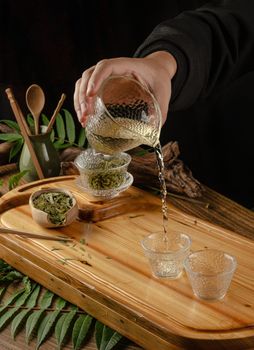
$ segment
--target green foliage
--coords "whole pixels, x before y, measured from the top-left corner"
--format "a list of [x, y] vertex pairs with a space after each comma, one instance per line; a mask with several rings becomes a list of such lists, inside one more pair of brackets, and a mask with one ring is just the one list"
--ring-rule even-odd
[[29, 172], [28, 170], [24, 170], [20, 172], [11, 176], [9, 179], [8, 184], [9, 190], [11, 190], [17, 186], [20, 180], [25, 174]]
[[95, 328], [96, 333], [95, 334], [96, 339], [96, 343], [98, 350], [111, 350], [119, 341], [122, 337], [122, 335], [116, 332], [110, 328], [98, 321], [96, 321]]
[[[63, 114], [58, 113], [55, 124], [51, 132], [51, 140], [55, 148], [60, 151], [61, 150], [70, 147], [87, 148], [87, 143], [85, 128], [81, 128], [77, 134], [74, 119], [70, 112], [66, 109], [62, 109]], [[19, 158], [24, 144], [24, 140], [21, 134], [19, 126], [16, 121], [2, 119], [0, 122], [1, 123], [6, 125], [13, 130], [13, 132], [7, 133], [0, 133], [0, 141], [8, 142], [12, 143], [12, 147], [10, 149], [9, 158], [9, 162]], [[13, 189], [18, 185], [20, 180], [27, 172], [26, 170], [10, 177], [8, 184], [9, 190]], [[34, 129], [34, 120], [30, 112], [26, 117], [27, 123], [32, 133]], [[42, 126], [46, 127], [49, 123], [48, 117], [44, 114], [41, 115]], [[3, 184], [3, 182], [0, 178], [0, 188]]]
[[66, 301], [59, 297], [58, 298], [56, 302], [56, 310], [47, 314], [39, 326], [37, 336], [37, 345], [36, 349], [39, 349], [42, 343], [46, 340], [49, 335], [53, 330], [53, 328], [57, 319], [61, 313], [61, 311], [65, 306], [66, 305]]
[[[54, 335], [58, 346], [58, 350], [62, 349], [64, 345], [68, 343], [71, 337], [73, 350], [79, 350], [85, 345], [88, 338], [89, 331], [94, 329], [93, 317], [87, 314], [76, 306], [68, 303], [63, 299], [57, 296], [53, 292], [46, 290], [42, 295], [41, 286], [19, 272], [2, 260], [0, 260], [0, 299], [1, 299], [7, 288], [10, 284], [19, 282], [22, 284], [22, 288], [13, 293], [4, 303], [0, 305], [0, 332], [10, 324], [12, 338], [14, 339], [21, 330], [25, 328], [27, 344], [34, 336], [37, 340], [36, 350], [38, 350], [48, 337]], [[98, 350], [111, 350], [123, 336], [96, 320], [95, 327], [95, 334]]]
[[22, 139], [22, 136], [20, 134], [14, 133], [3, 133], [5, 134], [0, 134], [0, 140], [3, 141], [14, 142]]
[[76, 350], [80, 349], [82, 346], [86, 338], [91, 325], [93, 320], [93, 318], [89, 315], [81, 314], [77, 319], [74, 325], [72, 333], [72, 339], [73, 349]]
[[[63, 115], [60, 113], [58, 113], [55, 124], [52, 130], [51, 139], [56, 149], [62, 149], [67, 148], [73, 146], [84, 148], [87, 146], [87, 142], [86, 138], [85, 129], [81, 128], [77, 135], [76, 130], [74, 119], [70, 112], [66, 109], [62, 109]], [[15, 159], [15, 157], [20, 155], [21, 150], [24, 143], [24, 140], [20, 132], [20, 129], [16, 121], [1, 119], [0, 123], [4, 124], [14, 130], [10, 133], [0, 133], [0, 141], [10, 142], [13, 144], [10, 151], [9, 157], [9, 161]], [[34, 120], [31, 114], [29, 113], [26, 118], [28, 124], [32, 132], [34, 129]], [[44, 114], [41, 115], [42, 126], [46, 126], [50, 123], [48, 117]]]
[[17, 122], [10, 120], [1, 120], [1, 123], [5, 124], [10, 128], [16, 130], [18, 132], [20, 132], [20, 129], [17, 123]]
[[61, 348], [61, 345], [67, 337], [68, 331], [77, 313], [78, 309], [79, 308], [74, 308], [74, 309], [69, 312], [70, 313], [62, 314], [61, 316], [58, 320], [56, 325], [55, 328], [55, 333], [56, 341], [57, 339], [58, 348]]
[[26, 306], [27, 308], [20, 311], [13, 320], [11, 326], [11, 335], [14, 340], [19, 331], [20, 330], [22, 329], [22, 326], [26, 320], [29, 314], [35, 306], [37, 302], [37, 298], [38, 298], [40, 292], [41, 286], [37, 284], [29, 295], [29, 297], [26, 303]]

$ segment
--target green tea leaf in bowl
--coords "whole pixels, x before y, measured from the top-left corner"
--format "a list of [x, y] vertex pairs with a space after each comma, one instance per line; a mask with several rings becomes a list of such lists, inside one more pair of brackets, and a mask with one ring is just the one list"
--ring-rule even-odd
[[32, 211], [33, 218], [41, 225], [47, 227], [60, 226], [64, 226], [69, 224], [76, 218], [78, 211], [77, 203], [75, 197], [68, 191], [61, 189], [53, 189], [49, 190], [43, 190], [36, 192], [32, 194], [29, 201]]

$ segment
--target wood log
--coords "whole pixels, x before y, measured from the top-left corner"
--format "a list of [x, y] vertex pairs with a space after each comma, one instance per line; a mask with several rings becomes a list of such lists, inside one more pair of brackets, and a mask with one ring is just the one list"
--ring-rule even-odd
[[[170, 142], [162, 148], [165, 167], [165, 177], [167, 188], [170, 191], [186, 195], [192, 198], [201, 197], [204, 190], [203, 186], [194, 178], [190, 169], [178, 158], [180, 154], [179, 146], [177, 142]], [[129, 171], [134, 177], [134, 185], [152, 186], [158, 188], [159, 188], [159, 183], [157, 165], [156, 157], [154, 152], [150, 152], [142, 156], [136, 156], [133, 153], [131, 163], [129, 167]]]

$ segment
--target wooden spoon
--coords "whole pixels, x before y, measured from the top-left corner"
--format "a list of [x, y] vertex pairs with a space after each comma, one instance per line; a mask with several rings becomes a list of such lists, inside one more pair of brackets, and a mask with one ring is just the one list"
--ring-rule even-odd
[[39, 121], [40, 115], [45, 103], [45, 97], [44, 93], [42, 89], [39, 85], [35, 84], [33, 84], [27, 89], [26, 94], [26, 100], [27, 106], [31, 113], [34, 119], [35, 125], [35, 135], [39, 134]]

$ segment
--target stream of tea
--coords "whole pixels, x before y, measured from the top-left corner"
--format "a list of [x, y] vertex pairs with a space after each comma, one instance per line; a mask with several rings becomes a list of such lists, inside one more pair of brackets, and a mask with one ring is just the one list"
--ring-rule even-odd
[[157, 162], [158, 170], [158, 176], [160, 184], [161, 197], [162, 205], [163, 227], [164, 235], [164, 241], [168, 243], [168, 232], [167, 228], [168, 224], [168, 215], [167, 194], [167, 190], [165, 178], [165, 169], [163, 156], [162, 149], [160, 142], [158, 142], [158, 143], [154, 148], [155, 153]]

